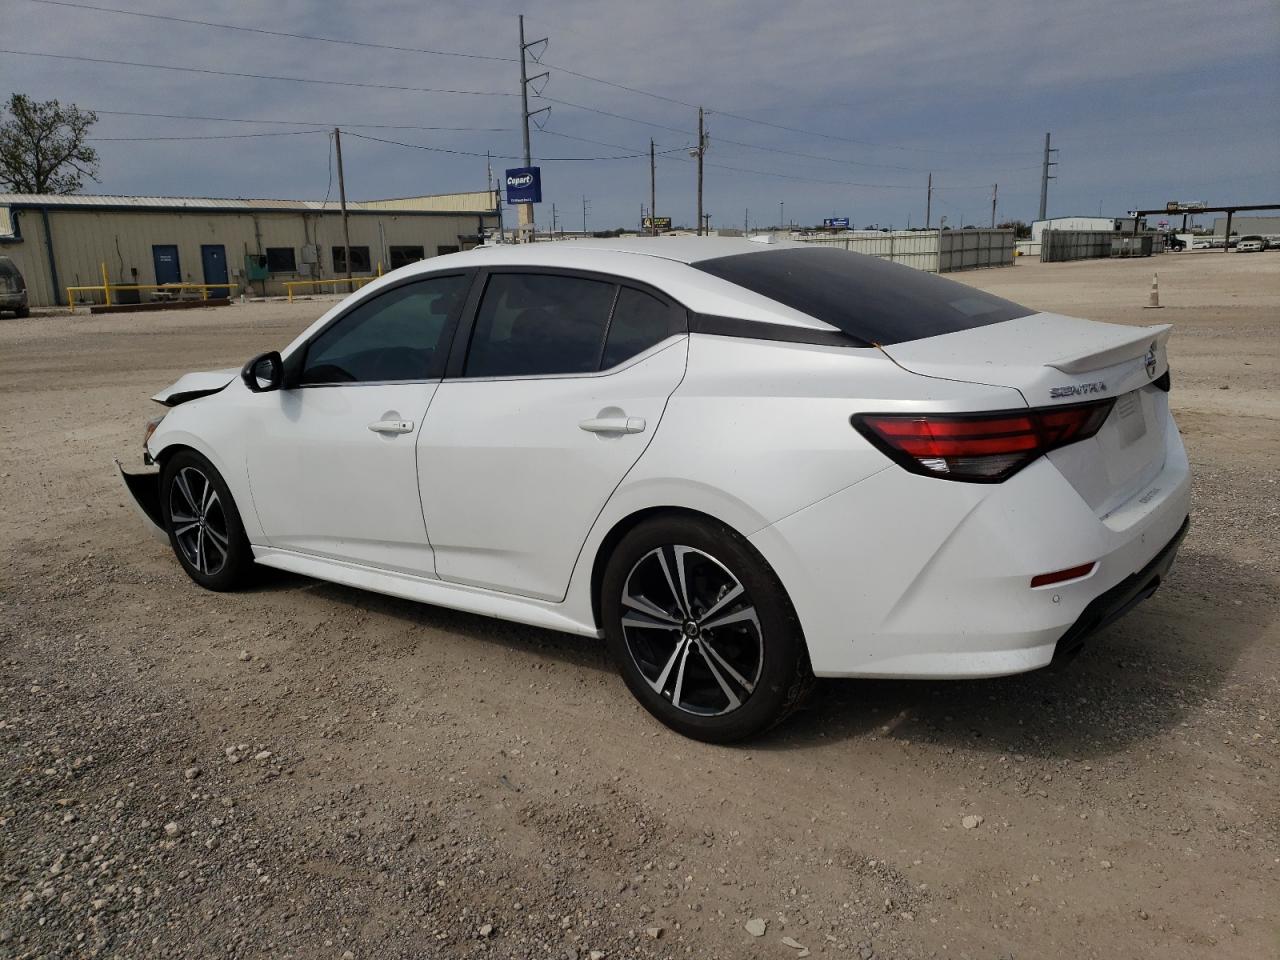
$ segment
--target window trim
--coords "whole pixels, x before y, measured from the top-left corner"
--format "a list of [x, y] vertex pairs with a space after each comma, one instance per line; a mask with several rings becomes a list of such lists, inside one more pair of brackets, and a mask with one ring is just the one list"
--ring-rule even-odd
[[[444, 376], [445, 380], [479, 382], [596, 377], [609, 374], [626, 368], [639, 358], [668, 345], [672, 336], [689, 334], [690, 312], [686, 306], [665, 292], [645, 282], [609, 273], [571, 268], [530, 265], [495, 265], [478, 268], [456, 329]], [[475, 377], [465, 375], [465, 364], [475, 330], [479, 307], [490, 277], [496, 274], [526, 274], [560, 276], [608, 283], [615, 288], [601, 343], [596, 370], [581, 372]], [[599, 369], [620, 291], [624, 286], [652, 296], [668, 307], [673, 307], [672, 314], [680, 314], [681, 320], [671, 322], [667, 337], [645, 350], [610, 368]]]
[[[428, 258], [426, 254], [426, 249], [424, 244], [388, 244], [387, 249], [388, 262], [387, 267], [388, 270], [395, 270], [407, 266], [422, 262]], [[417, 250], [421, 255], [398, 266], [394, 264], [396, 250]]]
[[[284, 358], [283, 389], [297, 389], [366, 386], [395, 383], [436, 383], [443, 378], [445, 365], [451, 356], [460, 320], [464, 315], [474, 287], [477, 271], [471, 268], [412, 275], [372, 290], [366, 288], [367, 294], [356, 299], [309, 336]], [[426, 376], [420, 379], [397, 381], [360, 381], [304, 384], [300, 381], [309, 351], [317, 339], [356, 310], [375, 299], [409, 285], [450, 277], [463, 277], [466, 281], [466, 292], [445, 322], [441, 337], [441, 349], [437, 350]]]
[[[331, 257], [334, 273], [371, 274], [375, 272], [374, 262], [371, 245], [365, 244], [356, 244], [348, 245], [339, 244], [331, 246]], [[341, 266], [337, 263], [340, 251], [345, 254], [346, 250], [354, 251], [361, 250], [365, 251], [367, 266], [361, 269], [352, 266], [349, 270], [345, 264]], [[354, 255], [350, 258], [354, 261]]]
[[[298, 269], [297, 248], [290, 246], [276, 246], [274, 247], [264, 247], [263, 252], [264, 262], [269, 276], [275, 276], [285, 274], [298, 274]], [[291, 268], [280, 270], [272, 270], [270, 263], [271, 251], [289, 251], [293, 264]]]

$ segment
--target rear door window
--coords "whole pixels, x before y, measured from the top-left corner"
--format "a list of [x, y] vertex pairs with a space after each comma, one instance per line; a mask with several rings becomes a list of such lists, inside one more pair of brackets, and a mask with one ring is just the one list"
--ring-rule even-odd
[[506, 377], [587, 373], [598, 369], [617, 288], [614, 283], [572, 276], [529, 273], [497, 273], [490, 275], [476, 317], [463, 375], [467, 377]]
[[939, 276], [869, 256], [831, 248], [786, 249], [747, 253], [695, 262], [694, 267], [829, 324], [865, 344], [892, 344], [952, 333], [1030, 315], [1036, 311], [969, 286]]

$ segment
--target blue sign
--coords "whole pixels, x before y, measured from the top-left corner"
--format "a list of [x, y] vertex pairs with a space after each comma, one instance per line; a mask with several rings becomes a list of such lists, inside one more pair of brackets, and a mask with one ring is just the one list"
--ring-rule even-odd
[[824, 218], [824, 227], [835, 229], [848, 229], [850, 225], [850, 219], [847, 217], [837, 217], [833, 218]]
[[532, 203], [540, 203], [542, 199], [540, 179], [540, 167], [532, 167], [509, 169], [505, 171], [505, 179], [507, 194], [507, 203], [511, 204]]

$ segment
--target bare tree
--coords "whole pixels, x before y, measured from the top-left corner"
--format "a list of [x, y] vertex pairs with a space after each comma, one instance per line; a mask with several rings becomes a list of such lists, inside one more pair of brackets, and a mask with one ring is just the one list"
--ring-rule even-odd
[[23, 94], [14, 93], [9, 100], [6, 109], [11, 118], [0, 124], [0, 183], [14, 192], [36, 194], [70, 194], [79, 190], [84, 177], [97, 181], [98, 153], [86, 143], [86, 135], [98, 117], [91, 111], [81, 110], [74, 105], [63, 106], [56, 100], [38, 102]]

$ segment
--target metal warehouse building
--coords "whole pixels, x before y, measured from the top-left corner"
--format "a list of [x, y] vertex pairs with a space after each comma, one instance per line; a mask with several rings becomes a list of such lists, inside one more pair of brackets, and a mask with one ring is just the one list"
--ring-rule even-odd
[[[342, 220], [337, 202], [156, 197], [0, 194], [0, 254], [12, 259], [25, 276], [32, 307], [67, 304], [66, 287], [101, 284], [104, 263], [111, 284], [228, 283], [252, 295], [283, 295], [285, 281], [345, 277]], [[367, 276], [421, 259], [465, 249], [480, 243], [486, 230], [497, 229], [497, 196], [491, 191], [347, 203], [353, 276]], [[141, 300], [154, 295], [140, 291]]]

